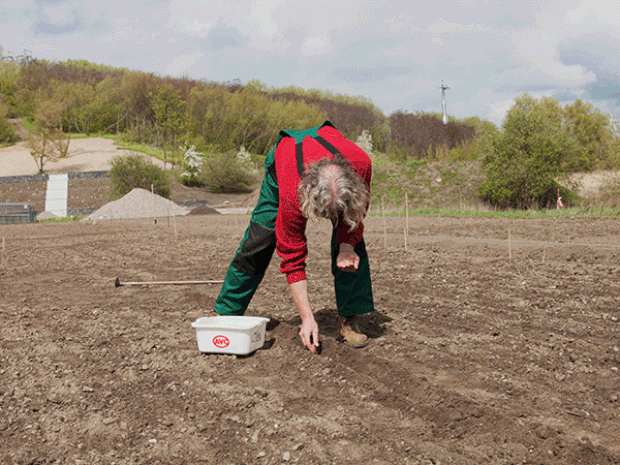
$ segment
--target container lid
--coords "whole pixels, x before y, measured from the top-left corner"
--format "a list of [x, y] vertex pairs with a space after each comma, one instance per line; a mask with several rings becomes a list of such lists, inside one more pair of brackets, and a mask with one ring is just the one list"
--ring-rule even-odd
[[252, 328], [269, 321], [269, 318], [244, 316], [219, 316], [215, 317], [201, 317], [191, 324], [194, 329], [239, 329], [243, 330]]

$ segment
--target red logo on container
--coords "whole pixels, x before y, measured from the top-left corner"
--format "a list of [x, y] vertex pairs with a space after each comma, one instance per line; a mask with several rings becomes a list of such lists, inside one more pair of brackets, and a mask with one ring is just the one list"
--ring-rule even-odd
[[230, 343], [229, 339], [226, 336], [220, 335], [214, 337], [212, 341], [215, 346], [219, 348], [223, 348], [227, 347]]

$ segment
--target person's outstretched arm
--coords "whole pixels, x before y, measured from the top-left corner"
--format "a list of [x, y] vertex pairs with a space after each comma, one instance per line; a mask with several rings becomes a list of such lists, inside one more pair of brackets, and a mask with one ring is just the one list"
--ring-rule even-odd
[[314, 318], [308, 297], [307, 284], [307, 280], [305, 279], [290, 284], [290, 286], [294, 301], [298, 308], [302, 322], [302, 325], [299, 334], [303, 344], [313, 353], [316, 353], [319, 346], [319, 329], [315, 319]]

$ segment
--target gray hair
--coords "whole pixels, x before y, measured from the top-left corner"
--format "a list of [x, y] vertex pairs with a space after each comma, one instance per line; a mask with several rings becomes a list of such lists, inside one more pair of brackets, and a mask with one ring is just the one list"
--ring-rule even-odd
[[370, 196], [368, 187], [362, 179], [352, 168], [347, 160], [342, 155], [338, 154], [332, 159], [324, 159], [310, 165], [304, 173], [298, 189], [300, 208], [304, 216], [312, 222], [322, 218], [330, 219], [333, 223], [340, 218], [350, 227], [349, 231], [356, 229], [366, 214], [369, 204]]

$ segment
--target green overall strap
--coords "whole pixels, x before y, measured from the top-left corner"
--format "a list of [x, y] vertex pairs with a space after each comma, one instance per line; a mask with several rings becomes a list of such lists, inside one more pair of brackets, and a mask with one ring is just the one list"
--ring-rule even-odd
[[303, 141], [306, 137], [310, 137], [314, 139], [334, 156], [340, 152], [331, 144], [318, 134], [318, 130], [325, 126], [336, 127], [329, 121], [325, 121], [319, 126], [305, 130], [282, 130], [280, 133], [280, 137], [291, 137], [295, 139], [296, 143], [296, 156], [297, 168], [300, 178], [301, 178], [305, 170], [303, 156]]

